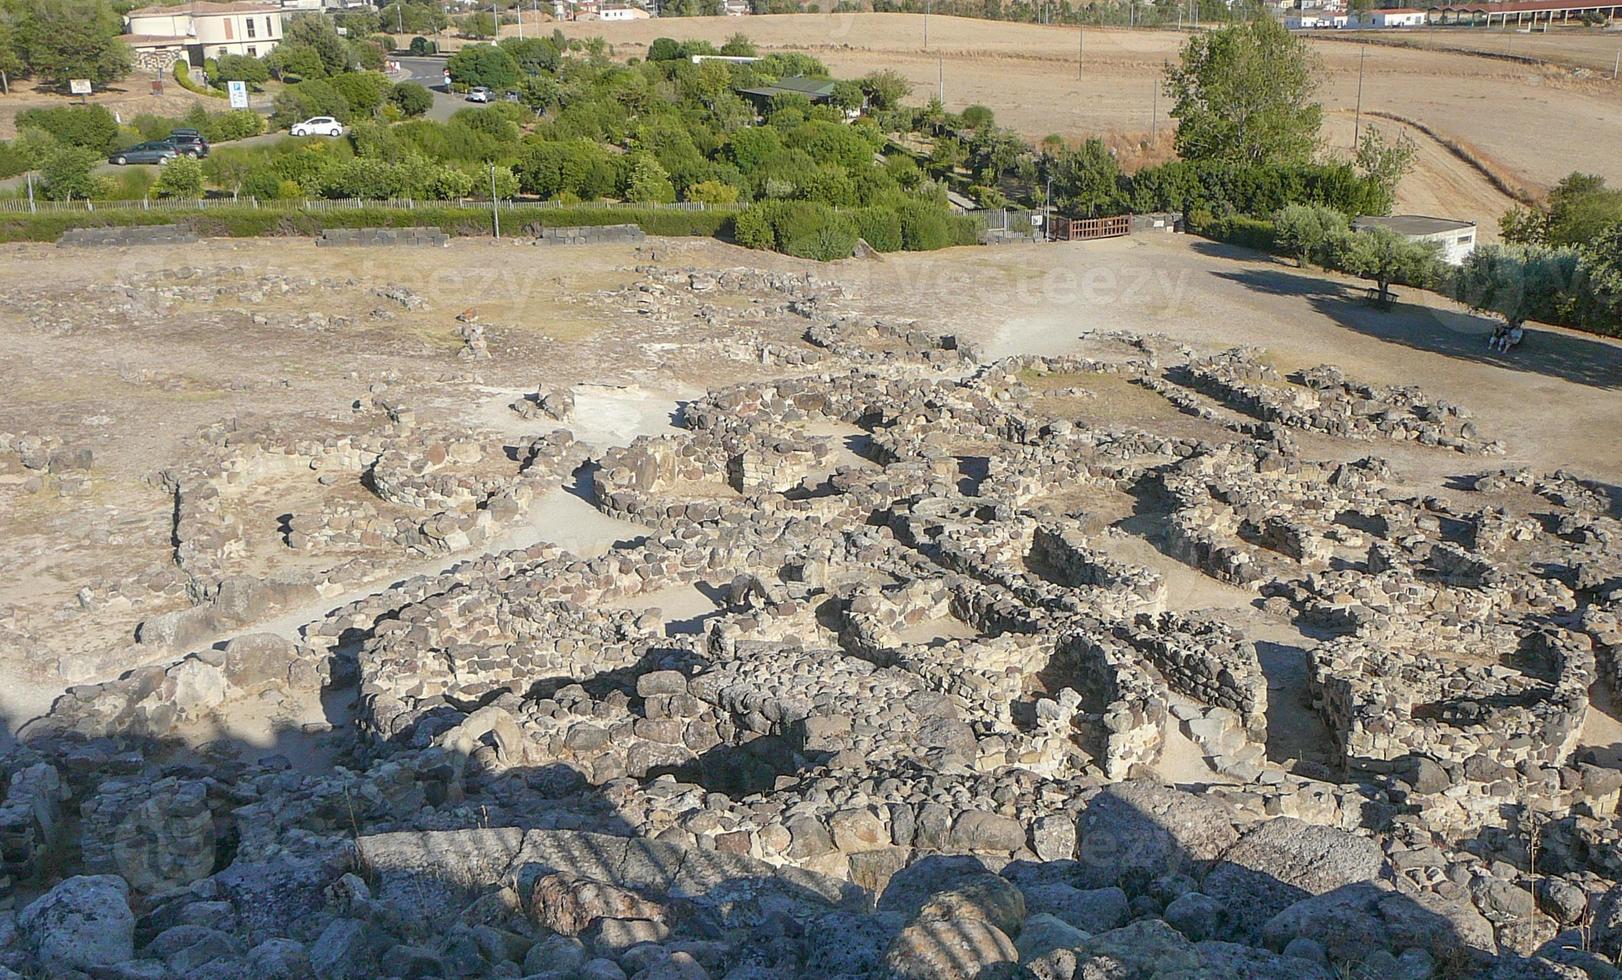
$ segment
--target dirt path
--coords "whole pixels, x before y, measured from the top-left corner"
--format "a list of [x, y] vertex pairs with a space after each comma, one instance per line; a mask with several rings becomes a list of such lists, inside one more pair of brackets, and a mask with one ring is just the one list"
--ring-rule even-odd
[[[1412, 126], [1391, 120], [1365, 118], [1362, 125], [1376, 129], [1388, 142], [1404, 135], [1413, 140], [1417, 149], [1413, 170], [1399, 184], [1394, 212], [1456, 218], [1477, 222], [1477, 242], [1490, 243], [1499, 241], [1498, 219], [1519, 202], [1497, 188], [1478, 170], [1462, 160], [1433, 137]], [[1339, 147], [1349, 147], [1353, 140], [1355, 116], [1337, 111], [1326, 118], [1323, 133], [1326, 143]]]

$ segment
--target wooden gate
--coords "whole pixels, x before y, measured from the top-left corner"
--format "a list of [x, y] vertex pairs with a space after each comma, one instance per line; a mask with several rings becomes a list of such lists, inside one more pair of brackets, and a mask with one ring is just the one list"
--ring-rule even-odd
[[1052, 217], [1052, 239], [1065, 241], [1086, 240], [1126, 236], [1131, 234], [1132, 222], [1131, 214], [1098, 218], [1072, 219], [1059, 216]]

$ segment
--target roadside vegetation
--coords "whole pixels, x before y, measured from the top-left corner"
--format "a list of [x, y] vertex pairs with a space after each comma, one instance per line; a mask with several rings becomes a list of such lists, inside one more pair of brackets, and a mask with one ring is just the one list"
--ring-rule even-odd
[[[1270, 19], [1227, 7], [1226, 26], [1192, 35], [1162, 80], [1176, 128], [1174, 161], [1126, 172], [1115, 151], [1098, 138], [1072, 143], [1054, 135], [1033, 146], [978, 104], [953, 114], [936, 100], [914, 104], [908, 80], [892, 70], [839, 80], [811, 55], [776, 52], [764, 56], [740, 33], [723, 44], [658, 38], [643, 59], [618, 60], [603, 39], [567, 39], [560, 33], [464, 45], [445, 62], [454, 93], [487, 88], [491, 101], [430, 118], [436, 96], [418, 82], [393, 82], [380, 69], [406, 33], [415, 54], [434, 49], [426, 35], [453, 28], [467, 38], [495, 37], [498, 17], [478, 10], [453, 20], [434, 2], [405, 0], [380, 9], [288, 18], [284, 41], [264, 59], [225, 57], [204, 65], [210, 93], [220, 94], [228, 77], [273, 94], [271, 116], [197, 108], [179, 118], [139, 116], [120, 125], [104, 108], [68, 106], [19, 113], [19, 137], [0, 144], [0, 178], [34, 171], [36, 192], [45, 199], [226, 197], [257, 202], [346, 199], [460, 202], [489, 196], [640, 209], [641, 219], [679, 202], [720, 215], [706, 223], [742, 244], [815, 259], [843, 258], [864, 242], [877, 251], [932, 249], [976, 241], [978, 223], [950, 205], [1029, 208], [1072, 218], [1179, 211], [1189, 231], [1368, 279], [1375, 303], [1388, 305], [1393, 284], [1432, 288], [1514, 323], [1535, 319], [1622, 334], [1622, 193], [1595, 176], [1573, 174], [1540, 206], [1519, 208], [1503, 218], [1504, 246], [1482, 246], [1462, 270], [1445, 267], [1427, 247], [1377, 229], [1351, 231], [1354, 216], [1388, 214], [1416, 150], [1410, 140], [1387, 143], [1370, 128], [1350, 155], [1330, 152], [1320, 138], [1322, 70], [1304, 42]], [[0, 0], [0, 69], [56, 84], [70, 75], [105, 82], [128, 70], [107, 47], [107, 8], [98, 0], [41, 0], [20, 14]], [[142, 140], [162, 138], [179, 125], [198, 129], [216, 148], [205, 161], [107, 176], [97, 167], [107, 154]], [[232, 143], [317, 116], [332, 116], [347, 127], [343, 137]], [[782, 82], [823, 85], [816, 102], [795, 90], [762, 96]], [[707, 13], [691, 2], [666, 14]], [[754, 61], [692, 60], [720, 54]], [[992, 5], [984, 16], [1019, 16]], [[237, 234], [254, 220], [227, 221]], [[51, 33], [78, 34], [70, 46]]]

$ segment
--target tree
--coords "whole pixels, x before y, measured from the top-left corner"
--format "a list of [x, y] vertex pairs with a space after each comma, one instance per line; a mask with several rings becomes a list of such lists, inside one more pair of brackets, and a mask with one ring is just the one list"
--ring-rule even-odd
[[509, 53], [497, 46], [486, 44], [475, 44], [463, 47], [448, 59], [447, 67], [454, 82], [461, 85], [474, 86], [485, 86], [495, 90], [516, 87], [521, 79], [517, 63]]
[[623, 196], [625, 200], [637, 203], [669, 203], [675, 201], [676, 194], [667, 172], [651, 154], [638, 153], [631, 158], [627, 168]]
[[1401, 133], [1395, 141], [1387, 143], [1371, 125], [1361, 135], [1353, 160], [1358, 173], [1378, 188], [1383, 198], [1383, 206], [1368, 213], [1388, 214], [1395, 199], [1396, 190], [1401, 180], [1412, 168], [1419, 147], [1406, 133]]
[[0, 16], [0, 94], [10, 94], [9, 84], [12, 77], [22, 72], [25, 68], [17, 43], [15, 25], [4, 16]]
[[159, 197], [170, 198], [195, 199], [202, 197], [204, 181], [203, 165], [197, 160], [187, 156], [178, 156], [163, 167], [154, 189]]
[[272, 124], [279, 128], [286, 128], [295, 123], [314, 116], [329, 115], [347, 123], [351, 113], [349, 102], [328, 81], [316, 79], [290, 85], [277, 94], [273, 102]]
[[23, 9], [13, 35], [16, 54], [25, 69], [50, 85], [64, 87], [70, 79], [85, 78], [98, 86], [127, 75], [131, 65], [131, 50], [121, 39], [122, 20], [106, 0], [32, 0]]
[[345, 100], [355, 117], [369, 117], [380, 109], [393, 87], [387, 78], [378, 72], [347, 72], [336, 76], [329, 80], [329, 84]]
[[911, 92], [912, 87], [910, 82], [898, 72], [892, 69], [885, 69], [867, 74], [860, 80], [860, 84], [869, 101], [876, 109], [883, 110], [894, 108]]
[[511, 55], [522, 73], [529, 75], [555, 71], [559, 63], [560, 53], [550, 40], [545, 38], [505, 38], [498, 46]]
[[1376, 302], [1382, 309], [1390, 306], [1390, 285], [1399, 282], [1423, 288], [1438, 279], [1437, 246], [1433, 243], [1411, 241], [1382, 226], [1341, 235], [1333, 247], [1333, 261], [1337, 267], [1353, 275], [1376, 282], [1378, 290]]
[[962, 126], [969, 129], [980, 130], [986, 129], [992, 126], [994, 122], [994, 115], [992, 109], [983, 105], [975, 104], [967, 107], [958, 115]]
[[1180, 64], [1166, 68], [1165, 90], [1173, 102], [1170, 115], [1179, 121], [1175, 145], [1179, 155], [1190, 160], [1212, 159], [1239, 163], [1276, 165], [1309, 162], [1316, 147], [1323, 109], [1313, 98], [1319, 83], [1319, 66], [1302, 39], [1291, 35], [1276, 19], [1264, 18], [1193, 35], [1183, 46]]
[[42, 190], [45, 197], [54, 200], [83, 199], [97, 197], [102, 183], [93, 173], [94, 168], [102, 159], [99, 153], [82, 147], [60, 146], [47, 154], [41, 163]]
[[26, 109], [16, 115], [16, 123], [19, 129], [32, 129], [44, 132], [63, 144], [90, 150], [99, 154], [106, 154], [115, 147], [118, 137], [118, 123], [110, 110], [100, 105], [71, 105]]
[[755, 57], [757, 53], [756, 46], [748, 36], [740, 32], [735, 32], [726, 41], [720, 49], [719, 53], [726, 56], [737, 57]]
[[1325, 265], [1327, 258], [1326, 249], [1349, 231], [1346, 216], [1327, 207], [1304, 205], [1290, 205], [1281, 210], [1274, 218], [1275, 246], [1296, 257], [1298, 266], [1305, 266], [1309, 259], [1315, 259]]
[[483, 39], [493, 37], [498, 33], [498, 26], [495, 16], [487, 12], [479, 11], [457, 17], [455, 22], [459, 31], [463, 36], [476, 39]]
[[336, 29], [326, 18], [318, 14], [299, 14], [285, 20], [283, 41], [266, 57], [267, 66], [279, 77], [290, 76], [303, 80], [327, 78], [347, 71], [352, 65], [352, 53], [344, 38], [336, 33]]
[[1121, 172], [1115, 156], [1102, 141], [1092, 137], [1077, 149], [1059, 149], [1044, 156], [1039, 174], [1041, 180], [1051, 179], [1054, 202], [1062, 212], [1072, 216], [1095, 216], [1119, 213], [1125, 209], [1125, 199], [1121, 189]]
[[1454, 298], [1480, 312], [1489, 312], [1502, 316], [1510, 327], [1519, 326], [1529, 319], [1553, 321], [1565, 319], [1576, 304], [1582, 277], [1582, 256], [1576, 249], [1541, 246], [1503, 246], [1483, 245], [1472, 251], [1452, 276], [1452, 291]]
[[389, 95], [389, 101], [400, 110], [401, 114], [407, 117], [423, 116], [433, 105], [433, 96], [429, 89], [417, 82], [407, 81], [395, 84]]
[[223, 86], [224, 82], [233, 80], [246, 82], [253, 90], [260, 90], [270, 76], [269, 70], [264, 61], [242, 55], [227, 54], [218, 58], [215, 70], [210, 77], [211, 81]]
[[[397, 1], [379, 9], [379, 19], [382, 30], [420, 35], [431, 34], [444, 30], [449, 24], [449, 19], [439, 4], [419, 2], [412, 0], [402, 3]], [[424, 53], [413, 48], [413, 53]]]
[[668, 37], [660, 37], [653, 40], [649, 46], [647, 53], [647, 60], [651, 62], [662, 62], [678, 60], [682, 57], [681, 46], [675, 39]]

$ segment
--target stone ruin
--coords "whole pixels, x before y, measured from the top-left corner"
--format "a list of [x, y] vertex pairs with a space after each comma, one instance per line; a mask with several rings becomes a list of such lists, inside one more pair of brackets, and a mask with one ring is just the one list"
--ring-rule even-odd
[[[265, 586], [231, 576], [235, 487], [278, 465], [355, 480], [402, 519], [292, 516], [285, 548], [363, 545], [455, 553], [481, 542], [583, 463], [592, 504], [642, 530], [592, 558], [547, 545], [485, 553], [341, 604], [288, 640], [253, 635], [66, 693], [0, 761], [0, 859], [13, 909], [0, 915], [0, 967], [50, 976], [938, 977], [1610, 977], [1622, 948], [1622, 772], [1580, 747], [1596, 678], [1619, 679], [1622, 537], [1602, 490], [1564, 473], [1484, 472], [1450, 496], [1416, 496], [1371, 449], [1393, 440], [1456, 456], [1497, 451], [1457, 407], [1317, 369], [1285, 381], [1249, 351], [1207, 356], [1146, 337], [1104, 336], [1116, 357], [1020, 358], [977, 367], [975, 351], [925, 331], [839, 318], [810, 330], [824, 373], [725, 386], [683, 406], [681, 431], [596, 453], [557, 431], [510, 455], [475, 432], [439, 432], [378, 392], [358, 430], [319, 442], [222, 430], [216, 463], [173, 476], [177, 553], [204, 612], [149, 627], [170, 646], [197, 643]], [[343, 765], [307, 770], [283, 758], [185, 758], [174, 736], [247, 704], [336, 697], [354, 700]], [[1098, 391], [1134, 393], [1166, 412], [1164, 429], [1100, 422], [1085, 410]], [[1346, 458], [1313, 459], [1291, 435], [1302, 430], [1350, 442]], [[1292, 635], [1301, 684], [1291, 688], [1264, 636]], [[544, 390], [526, 403], [556, 422], [574, 407]], [[659, 606], [698, 595], [704, 615], [665, 617]]]

